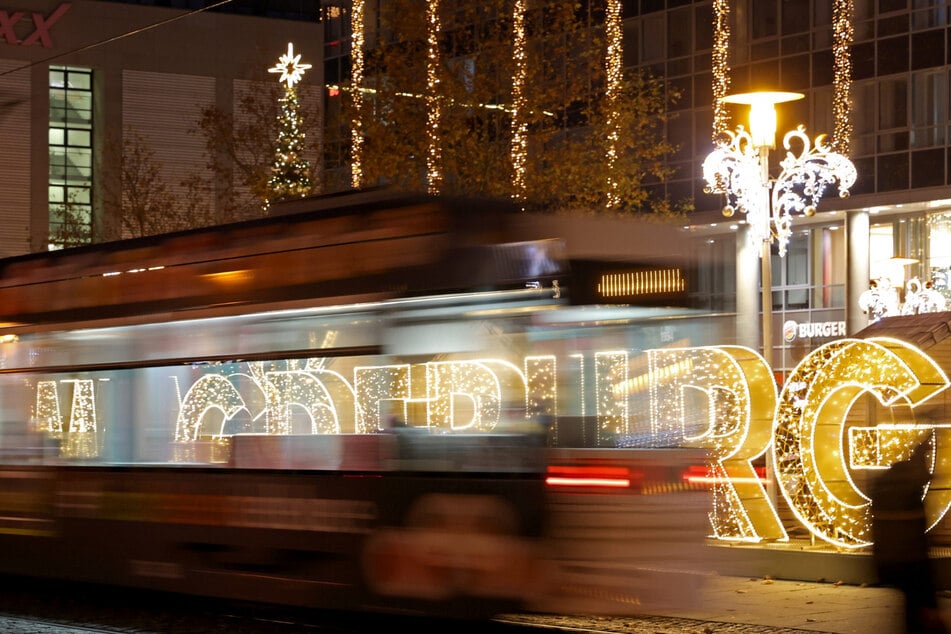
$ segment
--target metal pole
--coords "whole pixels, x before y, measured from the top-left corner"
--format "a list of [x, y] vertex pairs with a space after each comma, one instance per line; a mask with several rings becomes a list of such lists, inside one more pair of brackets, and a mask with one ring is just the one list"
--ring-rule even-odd
[[764, 145], [759, 148], [760, 186], [759, 202], [763, 207], [762, 221], [766, 224], [761, 233], [763, 240], [761, 247], [761, 284], [763, 356], [768, 366], [772, 371], [772, 286], [771, 263], [772, 221], [771, 192], [769, 170], [769, 146]]
[[773, 370], [772, 355], [773, 344], [772, 327], [772, 287], [771, 264], [771, 243], [763, 240], [761, 248], [761, 267], [762, 311], [762, 334], [763, 356], [769, 368]]

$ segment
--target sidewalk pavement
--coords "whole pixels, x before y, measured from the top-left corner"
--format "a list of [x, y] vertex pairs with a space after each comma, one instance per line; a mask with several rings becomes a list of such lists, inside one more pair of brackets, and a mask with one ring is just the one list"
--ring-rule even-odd
[[[889, 588], [818, 582], [810, 582], [722, 576], [713, 576], [708, 579], [700, 606], [686, 610], [656, 615], [701, 621], [705, 624], [695, 632], [719, 632], [742, 631], [747, 632], [808, 631], [843, 634], [885, 634], [902, 632], [902, 597], [896, 590]], [[951, 594], [942, 591], [939, 595], [939, 604], [946, 623], [951, 624]], [[749, 628], [733, 629], [727, 624], [743, 624], [762, 627], [758, 630]]]

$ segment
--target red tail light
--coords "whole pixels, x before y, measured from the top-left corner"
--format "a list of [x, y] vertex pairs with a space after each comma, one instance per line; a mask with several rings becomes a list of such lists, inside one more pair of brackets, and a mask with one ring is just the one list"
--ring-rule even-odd
[[644, 476], [625, 467], [593, 466], [548, 466], [545, 485], [552, 487], [582, 487], [613, 488], [629, 488]]
[[[726, 481], [728, 478], [716, 475], [707, 465], [692, 465], [682, 472], [682, 480], [687, 484], [710, 486], [720, 481]], [[761, 483], [765, 484], [767, 480], [765, 467], [759, 466], [754, 468], [756, 477]], [[737, 479], [728, 479], [731, 481], [737, 481]]]

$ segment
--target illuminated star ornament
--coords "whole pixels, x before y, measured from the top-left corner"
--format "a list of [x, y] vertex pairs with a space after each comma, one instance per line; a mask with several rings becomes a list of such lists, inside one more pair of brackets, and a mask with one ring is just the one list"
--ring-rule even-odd
[[287, 52], [279, 58], [279, 63], [274, 67], [267, 70], [273, 73], [281, 73], [280, 81], [286, 83], [289, 88], [300, 81], [305, 71], [313, 66], [300, 62], [301, 54], [294, 55], [293, 43], [289, 43]]

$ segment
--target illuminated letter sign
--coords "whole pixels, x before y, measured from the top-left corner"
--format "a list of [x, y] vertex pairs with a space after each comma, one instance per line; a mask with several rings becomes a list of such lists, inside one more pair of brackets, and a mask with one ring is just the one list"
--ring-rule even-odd
[[846, 339], [827, 344], [815, 350], [800, 363], [788, 379], [780, 397], [775, 424], [773, 446], [777, 477], [787, 503], [806, 528], [825, 541], [841, 547], [854, 548], [870, 545], [870, 511], [868, 498], [857, 489], [850, 476], [846, 460], [846, 453], [862, 453], [861, 449], [848, 446], [844, 430], [846, 417], [853, 404], [865, 391], [874, 394], [884, 406], [905, 402], [913, 408], [948, 387], [948, 378], [932, 359], [913, 346], [894, 339], [872, 338], [865, 340]]
[[[771, 369], [757, 352], [736, 346], [654, 349], [634, 360], [626, 349], [594, 352], [594, 396], [599, 444], [605, 435], [617, 438], [642, 430], [649, 437], [646, 446], [698, 446], [709, 450], [713, 503], [710, 518], [715, 539], [750, 541], [789, 539], [753, 463], [771, 448], [777, 488], [801, 524], [819, 538], [841, 548], [858, 548], [870, 545], [870, 501], [851, 477], [862, 470], [883, 469], [908, 455], [909, 448], [924, 440], [930, 443], [934, 469], [924, 502], [931, 527], [951, 508], [951, 461], [946, 456], [951, 439], [951, 424], [915, 422], [915, 408], [949, 387], [948, 377], [930, 356], [913, 346], [892, 338], [841, 339], [815, 349], [791, 372], [778, 399]], [[374, 433], [384, 429], [384, 413], [412, 411], [414, 424], [440, 432], [482, 433], [499, 429], [499, 424], [551, 418], [558, 414], [558, 367], [555, 356], [526, 356], [520, 366], [500, 358], [355, 367], [352, 381], [318, 363], [276, 365], [253, 362], [246, 372], [207, 373], [194, 382], [181, 400], [174, 438], [179, 459], [196, 459], [197, 441], [224, 438], [225, 423], [243, 411], [253, 420], [265, 420], [268, 434], [309, 433], [313, 434]], [[74, 378], [68, 428], [62, 421], [56, 381], [36, 382], [33, 425], [37, 430], [66, 438], [65, 455], [95, 455], [97, 429], [93, 381]], [[891, 411], [887, 423], [847, 420], [857, 400], [868, 392]], [[566, 364], [578, 374], [579, 406], [586, 400], [582, 358]], [[295, 411], [307, 424], [295, 429], [292, 424]], [[639, 393], [648, 395], [642, 403], [635, 402]]]
[[762, 356], [749, 349], [732, 345], [708, 348], [648, 350], [651, 393], [651, 432], [653, 436], [671, 436], [673, 442], [682, 439], [710, 450], [713, 491], [713, 509], [710, 517], [715, 537], [726, 540], [758, 541], [762, 539], [784, 540], [788, 537], [751, 462], [765, 453], [769, 445], [777, 392], [770, 370]]
[[39, 13], [32, 13], [34, 31], [21, 42], [15, 33], [14, 28], [24, 15], [23, 11], [18, 11], [10, 13], [0, 9], [0, 36], [7, 44], [14, 45], [29, 46], [39, 43], [45, 48], [52, 48], [53, 44], [49, 30], [71, 7], [71, 3], [61, 3], [48, 18]]

